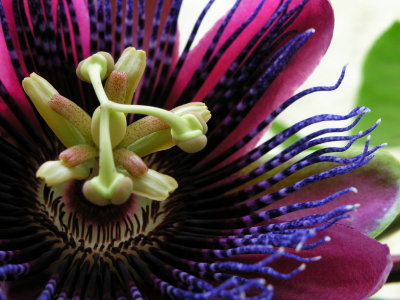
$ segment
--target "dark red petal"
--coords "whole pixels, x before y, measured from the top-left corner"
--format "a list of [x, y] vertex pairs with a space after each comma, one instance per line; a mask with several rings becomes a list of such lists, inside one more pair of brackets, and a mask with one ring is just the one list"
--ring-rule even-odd
[[[274, 285], [274, 300], [307, 300], [312, 299], [335, 300], [341, 299], [352, 300], [366, 299], [380, 289], [385, 282], [392, 267], [392, 262], [388, 247], [361, 233], [347, 226], [340, 224], [336, 224], [319, 234], [319, 238], [326, 236], [331, 237], [331, 241], [325, 243], [314, 249], [297, 251], [290, 249], [285, 250], [304, 257], [311, 257], [322, 256], [319, 261], [307, 263], [305, 270], [291, 279], [283, 280], [270, 277], [266, 277], [267, 283]], [[278, 271], [288, 273], [299, 266], [299, 262], [285, 258], [281, 258], [270, 266]], [[240, 261], [251, 263], [261, 259], [259, 256], [241, 256]]]
[[[337, 300], [337, 299], [356, 300], [365, 299], [372, 295], [384, 284], [392, 266], [392, 262], [390, 256], [388, 247], [364, 235], [353, 229], [343, 225], [337, 224], [326, 230], [321, 234], [330, 236], [332, 240], [312, 250], [301, 251], [302, 257], [304, 253], [307, 257], [318, 256], [322, 256], [321, 260], [316, 262], [307, 264], [306, 270], [288, 281], [273, 282], [275, 290], [275, 299], [295, 300], [312, 299]], [[293, 270], [292, 261], [288, 261], [279, 262], [279, 270]]]

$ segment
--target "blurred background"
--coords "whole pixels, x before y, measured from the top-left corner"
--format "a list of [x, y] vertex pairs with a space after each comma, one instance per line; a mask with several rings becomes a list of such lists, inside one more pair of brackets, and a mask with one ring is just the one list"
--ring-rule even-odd
[[[307, 96], [305, 100], [297, 102], [284, 112], [278, 120], [284, 125], [290, 125], [314, 114], [331, 113], [343, 114], [347, 113], [356, 106], [357, 91], [360, 83], [362, 66], [365, 56], [376, 39], [396, 20], [400, 21], [400, 0], [353, 0], [349, 1], [339, 0], [331, 0], [335, 13], [335, 29], [333, 38], [330, 48], [318, 67], [301, 89], [322, 85], [330, 85], [336, 82], [344, 65], [348, 65], [345, 79], [339, 89], [330, 93], [318, 93]], [[204, 32], [212, 25], [214, 20], [223, 15], [228, 3], [233, 4], [234, 0], [223, 0], [216, 3], [212, 9], [212, 12], [205, 21], [205, 25], [200, 29]], [[400, 300], [400, 284], [387, 284], [373, 299], [381, 299]], [[381, 240], [389, 245], [392, 254], [400, 255], [400, 232]], [[182, 38], [188, 35], [196, 18], [185, 12], [186, 18], [180, 18], [180, 27], [182, 31]], [[207, 0], [199, 0], [197, 1], [186, 1], [184, 9], [198, 14]], [[391, 147], [386, 149], [400, 159], [400, 149]]]

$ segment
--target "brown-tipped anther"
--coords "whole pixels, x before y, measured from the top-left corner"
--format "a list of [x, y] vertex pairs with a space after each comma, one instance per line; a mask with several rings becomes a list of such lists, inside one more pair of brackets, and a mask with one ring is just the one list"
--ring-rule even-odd
[[126, 134], [120, 145], [120, 146], [125, 147], [142, 138], [155, 132], [166, 129], [170, 128], [168, 124], [161, 120], [155, 117], [151, 116], [147, 116], [131, 124], [127, 127]]
[[130, 104], [133, 98], [134, 93], [144, 72], [146, 65], [146, 53], [141, 50], [137, 50], [132, 47], [127, 47], [123, 52], [121, 56], [115, 64], [115, 70], [122, 72], [128, 73], [128, 87], [125, 99], [124, 104]]
[[97, 149], [89, 145], [85, 144], [81, 144], [79, 145], [73, 146], [67, 149], [60, 153], [59, 158], [63, 163], [69, 167], [73, 167], [78, 165], [95, 157], [99, 155]]
[[197, 137], [189, 140], [183, 141], [176, 141], [176, 145], [182, 150], [185, 152], [190, 153], [195, 153], [200, 151], [205, 148], [205, 147], [207, 143], [207, 138], [205, 135], [201, 135]]
[[129, 172], [131, 176], [136, 177], [138, 177], [144, 174], [148, 171], [148, 167], [147, 166], [141, 158], [137, 155], [135, 153], [123, 148], [119, 149], [114, 152], [114, 158], [117, 164], [121, 165], [121, 166]]
[[105, 90], [106, 94], [109, 99], [110, 100], [117, 103], [123, 104], [125, 100], [127, 89], [128, 91], [128, 74], [124, 72], [121, 72], [114, 70], [110, 75], [107, 80], [105, 86]]
[[81, 108], [75, 103], [70, 100], [59, 94], [55, 94], [48, 103], [49, 107], [54, 111], [65, 118], [80, 132], [87, 142], [92, 141], [91, 134], [91, 117]]

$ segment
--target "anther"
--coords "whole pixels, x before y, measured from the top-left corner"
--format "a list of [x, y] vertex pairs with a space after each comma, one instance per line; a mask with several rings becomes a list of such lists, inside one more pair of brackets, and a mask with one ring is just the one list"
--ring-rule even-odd
[[151, 116], [147, 116], [131, 124], [127, 127], [126, 134], [120, 145], [124, 147], [128, 146], [134, 142], [148, 135], [158, 131], [170, 128], [168, 124], [161, 120], [155, 117]]
[[133, 193], [154, 200], [162, 201], [167, 199], [170, 195], [170, 194], [174, 192], [178, 185], [174, 178], [151, 169], [149, 169], [143, 176], [131, 178], [133, 183]]
[[74, 126], [79, 130], [86, 140], [86, 142], [92, 142], [91, 131], [91, 117], [81, 108], [75, 103], [60, 94], [55, 94], [48, 103], [49, 107], [57, 113], [65, 118]]
[[81, 144], [68, 148], [60, 153], [59, 158], [63, 163], [69, 167], [73, 167], [78, 165], [95, 157], [99, 155], [97, 149], [89, 145], [85, 144]]
[[115, 65], [115, 70], [121, 72], [128, 73], [128, 87], [125, 98], [124, 104], [128, 104], [132, 102], [133, 95], [142, 76], [146, 66], [146, 53], [141, 50], [137, 50], [132, 47], [127, 47], [123, 52], [121, 56], [118, 60]]
[[104, 88], [107, 96], [110, 100], [114, 102], [123, 104], [125, 100], [127, 91], [128, 89], [128, 74], [124, 72], [119, 72], [115, 70], [110, 74], [110, 75], [107, 80]]
[[139, 156], [132, 152], [126, 149], [122, 148], [115, 151], [114, 152], [114, 156], [116, 163], [120, 165], [129, 172], [130, 175], [134, 177], [138, 177], [143, 175], [148, 171], [148, 167], [147, 166]]
[[54, 186], [68, 181], [72, 179], [80, 180], [84, 179], [88, 177], [90, 173], [90, 167], [83, 165], [78, 165], [74, 167], [69, 167], [61, 161], [48, 161], [43, 164], [40, 167], [37, 171], [36, 174], [37, 177], [43, 179], [48, 186]]
[[[146, 136], [126, 146], [126, 148], [132, 152], [136, 153], [138, 156], [143, 157], [152, 153], [165, 150], [175, 146], [175, 144], [172, 139], [170, 128], [158, 131], [157, 131]], [[122, 147], [122, 141], [120, 145]]]

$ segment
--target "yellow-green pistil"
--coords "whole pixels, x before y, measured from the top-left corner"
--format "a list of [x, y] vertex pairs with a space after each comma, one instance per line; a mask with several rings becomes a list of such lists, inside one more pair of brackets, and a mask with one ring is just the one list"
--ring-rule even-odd
[[[132, 193], [155, 200], [165, 200], [179, 186], [174, 178], [148, 168], [142, 157], [151, 153], [169, 148], [176, 145], [185, 152], [192, 153], [202, 150], [206, 145], [207, 122], [211, 116], [207, 108], [203, 103], [195, 102], [180, 106], [171, 111], [149, 106], [129, 104], [143, 74], [146, 63], [145, 51], [127, 47], [115, 65], [110, 53], [99, 52], [84, 60], [78, 65], [77, 74], [81, 80], [91, 83], [93, 87], [100, 104], [91, 117], [73, 102], [62, 96], [45, 79], [34, 73], [23, 80], [23, 87], [40, 114], [67, 149], [60, 153], [59, 160], [46, 162], [37, 170], [37, 176], [43, 179], [50, 187], [71, 180], [86, 180], [83, 186], [83, 193], [88, 200], [97, 205], [121, 204], [127, 201]], [[149, 115], [127, 126], [126, 116], [130, 113]]]

